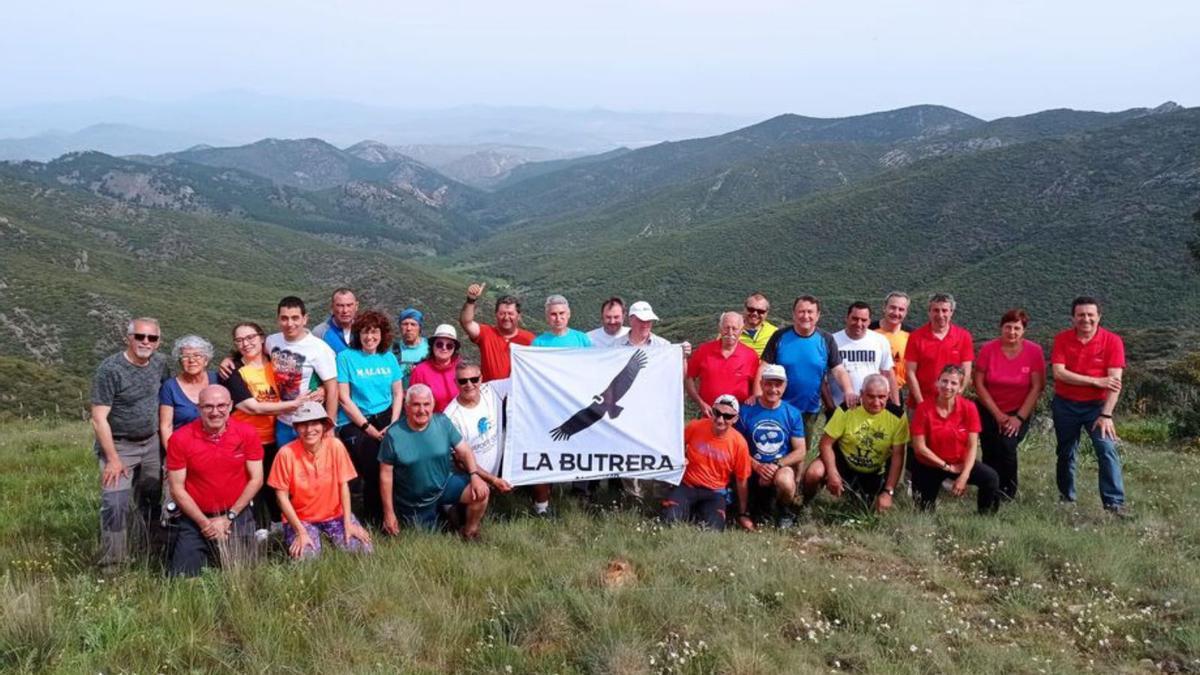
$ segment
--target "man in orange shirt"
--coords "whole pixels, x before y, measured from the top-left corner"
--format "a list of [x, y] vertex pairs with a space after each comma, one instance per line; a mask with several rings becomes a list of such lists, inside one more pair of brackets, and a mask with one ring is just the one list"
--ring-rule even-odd
[[694, 521], [719, 531], [725, 529], [728, 486], [732, 479], [735, 483], [738, 509], [737, 524], [750, 532], [755, 528], [748, 511], [748, 479], [751, 473], [749, 449], [744, 437], [733, 428], [739, 413], [739, 401], [731, 394], [722, 394], [713, 401], [711, 418], [692, 420], [684, 429], [686, 466], [681, 484], [673, 489], [663, 503], [663, 518], [665, 522]]
[[[908, 294], [894, 290], [885, 297], [882, 318], [871, 323], [870, 328], [887, 338], [890, 345], [893, 358], [893, 370], [895, 374], [897, 388], [901, 391], [901, 403], [904, 399], [903, 390], [907, 382], [907, 371], [905, 365], [905, 353], [908, 340], [912, 329], [906, 322], [910, 301]], [[903, 402], [899, 407], [888, 407], [893, 413], [903, 414]]]

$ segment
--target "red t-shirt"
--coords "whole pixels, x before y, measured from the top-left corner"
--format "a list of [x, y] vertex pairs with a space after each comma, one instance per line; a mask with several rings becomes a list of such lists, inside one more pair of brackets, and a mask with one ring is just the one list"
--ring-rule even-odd
[[911, 333], [907, 343], [904, 358], [905, 362], [913, 362], [917, 364], [916, 383], [911, 382], [911, 372], [909, 385], [919, 387], [924, 400], [937, 397], [936, 382], [946, 364], [960, 365], [974, 360], [973, 340], [970, 332], [959, 326], [952, 324], [944, 338], [938, 340], [928, 322]]
[[945, 418], [941, 417], [936, 408], [936, 399], [932, 398], [922, 401], [914, 412], [910, 432], [911, 437], [924, 436], [926, 445], [936, 456], [949, 463], [957, 463], [965, 458], [967, 451], [970, 432], [978, 434], [981, 430], [981, 422], [977, 407], [972, 401], [958, 395], [953, 411]]
[[[1056, 334], [1053, 344], [1051, 358], [1051, 364], [1062, 364], [1072, 373], [1092, 377], [1107, 377], [1109, 368], [1124, 368], [1126, 364], [1123, 340], [1118, 335], [1099, 326], [1097, 332], [1086, 344], [1080, 341], [1072, 328]], [[1064, 399], [1080, 402], [1104, 401], [1109, 390], [1090, 386], [1069, 384], [1055, 379], [1055, 394]]]
[[720, 339], [700, 344], [693, 352], [688, 361], [687, 374], [689, 378], [700, 378], [699, 393], [702, 400], [709, 405], [720, 395], [731, 394], [741, 401], [749, 398], [759, 366], [759, 358], [754, 350], [739, 342], [734, 351], [727, 359], [722, 353]]
[[248, 482], [246, 462], [263, 460], [263, 448], [256, 430], [249, 424], [230, 418], [224, 433], [214, 439], [205, 432], [199, 419], [185, 425], [171, 435], [168, 445], [166, 467], [168, 471], [186, 470], [185, 489], [204, 513], [213, 514], [227, 511], [237, 500]]
[[518, 329], [517, 333], [511, 338], [505, 338], [491, 325], [479, 323], [479, 336], [471, 340], [478, 346], [480, 353], [481, 376], [484, 382], [508, 378], [511, 372], [511, 359], [509, 349], [511, 343], [528, 346], [533, 342], [534, 334], [528, 330]]
[[748, 479], [752, 471], [748, 445], [743, 435], [735, 430], [731, 424], [724, 434], [718, 437], [714, 434], [711, 419], [698, 419], [687, 423], [684, 432], [686, 465], [682, 481], [685, 486], [721, 490], [729, 486], [731, 476], [739, 480]]
[[984, 373], [984, 383], [989, 393], [1000, 410], [1006, 413], [1017, 411], [1024, 402], [1032, 387], [1032, 376], [1038, 372], [1045, 372], [1044, 352], [1041, 346], [1029, 340], [1024, 340], [1021, 350], [1015, 358], [1009, 359], [1004, 353], [999, 339], [988, 342], [982, 346], [974, 363], [975, 372]]

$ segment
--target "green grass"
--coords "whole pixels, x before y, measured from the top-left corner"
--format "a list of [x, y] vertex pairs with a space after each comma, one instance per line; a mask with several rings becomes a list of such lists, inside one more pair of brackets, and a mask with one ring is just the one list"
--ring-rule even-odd
[[[87, 428], [78, 422], [55, 427], [25, 422], [0, 427], [0, 669], [13, 672], [353, 672], [761, 673], [844, 670], [862, 672], [1105, 672], [1192, 671], [1200, 668], [1200, 528], [1195, 497], [1200, 470], [1190, 456], [1167, 448], [1126, 444], [1126, 481], [1137, 518], [1127, 523], [1104, 516], [1095, 493], [1095, 460], [1081, 460], [1080, 505], [1070, 509], [1056, 505], [1049, 438], [1035, 434], [1023, 448], [1023, 498], [992, 519], [975, 516], [970, 500], [945, 499], [936, 515], [915, 513], [906, 497], [885, 519], [862, 515], [821, 497], [793, 532], [711, 533], [689, 527], [667, 528], [627, 510], [590, 515], [563, 497], [561, 518], [547, 523], [523, 517], [519, 501], [501, 505], [514, 516], [488, 519], [483, 545], [466, 545], [447, 535], [410, 534], [380, 542], [373, 557], [328, 554], [315, 563], [295, 564], [277, 557], [251, 568], [207, 573], [197, 580], [165, 579], [146, 562], [108, 579], [92, 567], [97, 531], [96, 473]], [[606, 582], [606, 569], [619, 560], [636, 576], [620, 587]]]

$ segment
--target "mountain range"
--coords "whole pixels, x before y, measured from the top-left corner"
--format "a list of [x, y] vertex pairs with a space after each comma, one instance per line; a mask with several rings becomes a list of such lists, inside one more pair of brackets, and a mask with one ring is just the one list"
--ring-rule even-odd
[[298, 291], [314, 301], [313, 321], [323, 314], [324, 294], [337, 284], [360, 288], [366, 304], [394, 310], [415, 302], [440, 320], [451, 320], [468, 278], [526, 296], [528, 324], [540, 326], [537, 298], [558, 291], [573, 299], [579, 326], [591, 327], [600, 301], [614, 292], [653, 303], [668, 337], [707, 340], [718, 311], [737, 307], [749, 289], [763, 290], [774, 300], [776, 321], [786, 324], [788, 300], [809, 291], [826, 300], [824, 326], [836, 330], [842, 306], [855, 299], [877, 300], [889, 290], [952, 290], [960, 299], [959, 321], [988, 337], [998, 315], [1013, 304], [1031, 309], [1039, 336], [1062, 326], [1071, 296], [1090, 291], [1105, 300], [1107, 321], [1122, 329], [1184, 330], [1200, 308], [1200, 282], [1187, 256], [1194, 229], [1189, 217], [1200, 207], [1200, 110], [1166, 105], [1112, 113], [1057, 110], [987, 122], [943, 106], [919, 106], [834, 120], [784, 114], [728, 133], [583, 156], [527, 155], [524, 162], [494, 171], [485, 190], [446, 175], [448, 165], [473, 162], [478, 150], [362, 141], [340, 148], [322, 139], [265, 139], [247, 145], [117, 157], [96, 152], [73, 153], [48, 162], [0, 162], [0, 357], [8, 370], [86, 377], [100, 355], [115, 346], [123, 320], [142, 313], [168, 317], [167, 335], [196, 330], [223, 345], [233, 320], [265, 319], [280, 295]]

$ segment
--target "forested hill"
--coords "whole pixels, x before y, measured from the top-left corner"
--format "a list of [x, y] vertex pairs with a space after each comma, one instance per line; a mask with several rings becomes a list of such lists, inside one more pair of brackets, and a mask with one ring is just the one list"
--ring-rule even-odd
[[366, 142], [342, 151], [320, 140], [266, 141], [237, 148], [202, 148], [156, 157], [118, 158], [93, 152], [69, 154], [51, 162], [0, 163], [0, 374], [76, 385], [117, 345], [124, 320], [143, 313], [164, 317], [168, 338], [195, 331], [224, 346], [231, 323], [246, 318], [268, 322], [278, 297], [296, 292], [314, 302], [313, 321], [323, 316], [327, 292], [339, 284], [359, 288], [365, 304], [394, 312], [409, 303], [431, 310], [430, 323], [453, 319], [467, 279], [482, 279], [526, 297], [528, 325], [541, 326], [538, 298], [559, 291], [574, 301], [577, 326], [591, 327], [600, 300], [614, 293], [651, 301], [664, 320], [659, 330], [672, 338], [706, 339], [720, 310], [737, 308], [750, 289], [764, 290], [775, 302], [774, 320], [786, 322], [788, 300], [809, 291], [826, 300], [824, 327], [836, 329], [845, 304], [856, 299], [876, 301], [888, 290], [951, 291], [960, 297], [959, 321], [989, 336], [1000, 313], [1014, 304], [1029, 307], [1041, 334], [1063, 325], [1070, 297], [1088, 291], [1105, 300], [1108, 324], [1125, 331], [1155, 330], [1154, 344], [1184, 345], [1169, 334], [1192, 327], [1200, 308], [1200, 283], [1187, 251], [1197, 229], [1190, 216], [1200, 207], [1200, 110], [1171, 105], [1113, 113], [1052, 111], [988, 122], [936, 105], [834, 120], [782, 115], [730, 134], [523, 167], [490, 194], [454, 181], [388, 147]]
[[779, 299], [804, 291], [819, 293], [836, 307], [858, 297], [874, 298], [895, 287], [919, 292], [946, 288], [962, 296], [965, 320], [988, 327], [1008, 305], [1023, 304], [1043, 316], [1061, 316], [1064, 303], [1079, 292], [1093, 292], [1108, 301], [1110, 319], [1128, 326], [1187, 325], [1200, 307], [1200, 289], [1185, 249], [1194, 232], [1190, 216], [1200, 204], [1200, 109], [1138, 117], [1094, 131], [1016, 144], [960, 156], [936, 157], [781, 205], [706, 219], [673, 219], [672, 214], [689, 210], [696, 195], [665, 193], [682, 203], [651, 199], [613, 211], [511, 228], [470, 249], [462, 258], [473, 270], [520, 282], [535, 295], [554, 289], [582, 299], [587, 307], [614, 289], [664, 305], [676, 315], [707, 314], [736, 304], [745, 290], [759, 287]]

